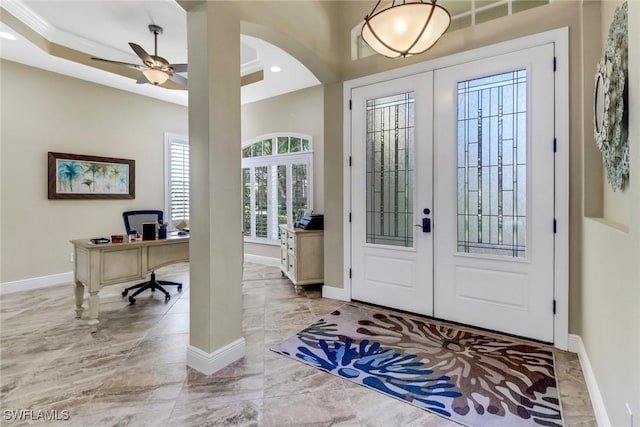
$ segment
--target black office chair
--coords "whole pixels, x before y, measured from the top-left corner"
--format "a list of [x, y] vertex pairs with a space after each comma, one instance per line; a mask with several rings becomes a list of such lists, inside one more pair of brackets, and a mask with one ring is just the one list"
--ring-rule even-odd
[[[133, 229], [142, 235], [143, 224], [148, 223], [163, 224], [163, 210], [137, 210], [135, 211], [126, 211], [122, 213], [127, 236]], [[122, 293], [122, 297], [126, 296], [130, 290], [137, 289], [129, 298], [130, 304], [135, 304], [135, 296], [148, 289], [152, 291], [159, 290], [165, 295], [165, 302], [170, 301], [170, 294], [161, 286], [167, 286], [172, 285], [176, 286], [179, 293], [182, 289], [181, 283], [160, 280], [156, 280], [156, 276], [153, 270], [149, 281], [140, 283], [127, 288]]]

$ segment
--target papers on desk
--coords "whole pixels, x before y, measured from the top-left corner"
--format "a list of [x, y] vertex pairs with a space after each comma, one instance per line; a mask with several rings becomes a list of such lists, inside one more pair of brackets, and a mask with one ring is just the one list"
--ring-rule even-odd
[[110, 240], [106, 238], [95, 238], [89, 240], [89, 244], [96, 245], [110, 243]]

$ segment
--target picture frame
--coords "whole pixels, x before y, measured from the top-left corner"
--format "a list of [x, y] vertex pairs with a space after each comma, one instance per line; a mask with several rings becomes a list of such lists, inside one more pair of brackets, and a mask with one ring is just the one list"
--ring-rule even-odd
[[298, 227], [299, 224], [302, 219], [303, 218], [307, 211], [306, 209], [298, 209], [296, 213], [294, 225], [294, 227]]
[[48, 199], [135, 199], [135, 160], [53, 152], [48, 152]]

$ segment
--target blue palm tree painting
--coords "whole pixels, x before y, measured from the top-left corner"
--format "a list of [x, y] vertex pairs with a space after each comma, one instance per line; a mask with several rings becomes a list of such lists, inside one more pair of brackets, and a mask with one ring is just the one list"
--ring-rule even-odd
[[125, 164], [57, 159], [56, 163], [58, 180], [56, 186], [58, 193], [83, 193], [87, 194], [94, 193], [127, 194], [129, 191], [129, 166]]
[[[63, 161], [59, 163], [58, 171], [58, 175], [62, 186], [66, 185], [69, 192], [74, 192], [73, 184], [82, 176], [83, 172], [83, 168], [78, 162], [74, 161]], [[59, 188], [59, 191], [64, 191], [64, 188]]]
[[447, 410], [451, 400], [462, 395], [450, 381], [450, 377], [444, 375], [438, 376], [422, 362], [416, 360], [418, 356], [411, 354], [402, 354], [392, 349], [382, 347], [379, 342], [373, 342], [366, 339], [356, 343], [347, 336], [344, 342], [319, 340], [319, 349], [314, 349], [304, 346], [298, 346], [295, 357], [307, 363], [350, 380], [360, 383], [400, 399], [412, 402], [449, 418], [452, 414]]

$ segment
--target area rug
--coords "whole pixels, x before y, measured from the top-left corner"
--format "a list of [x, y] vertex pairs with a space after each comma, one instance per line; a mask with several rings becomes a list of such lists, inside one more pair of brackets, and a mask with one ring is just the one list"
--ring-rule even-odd
[[546, 348], [503, 338], [498, 338], [403, 314], [395, 314], [346, 304], [286, 340], [270, 349], [294, 359], [468, 426], [563, 426], [554, 368], [553, 352]]

